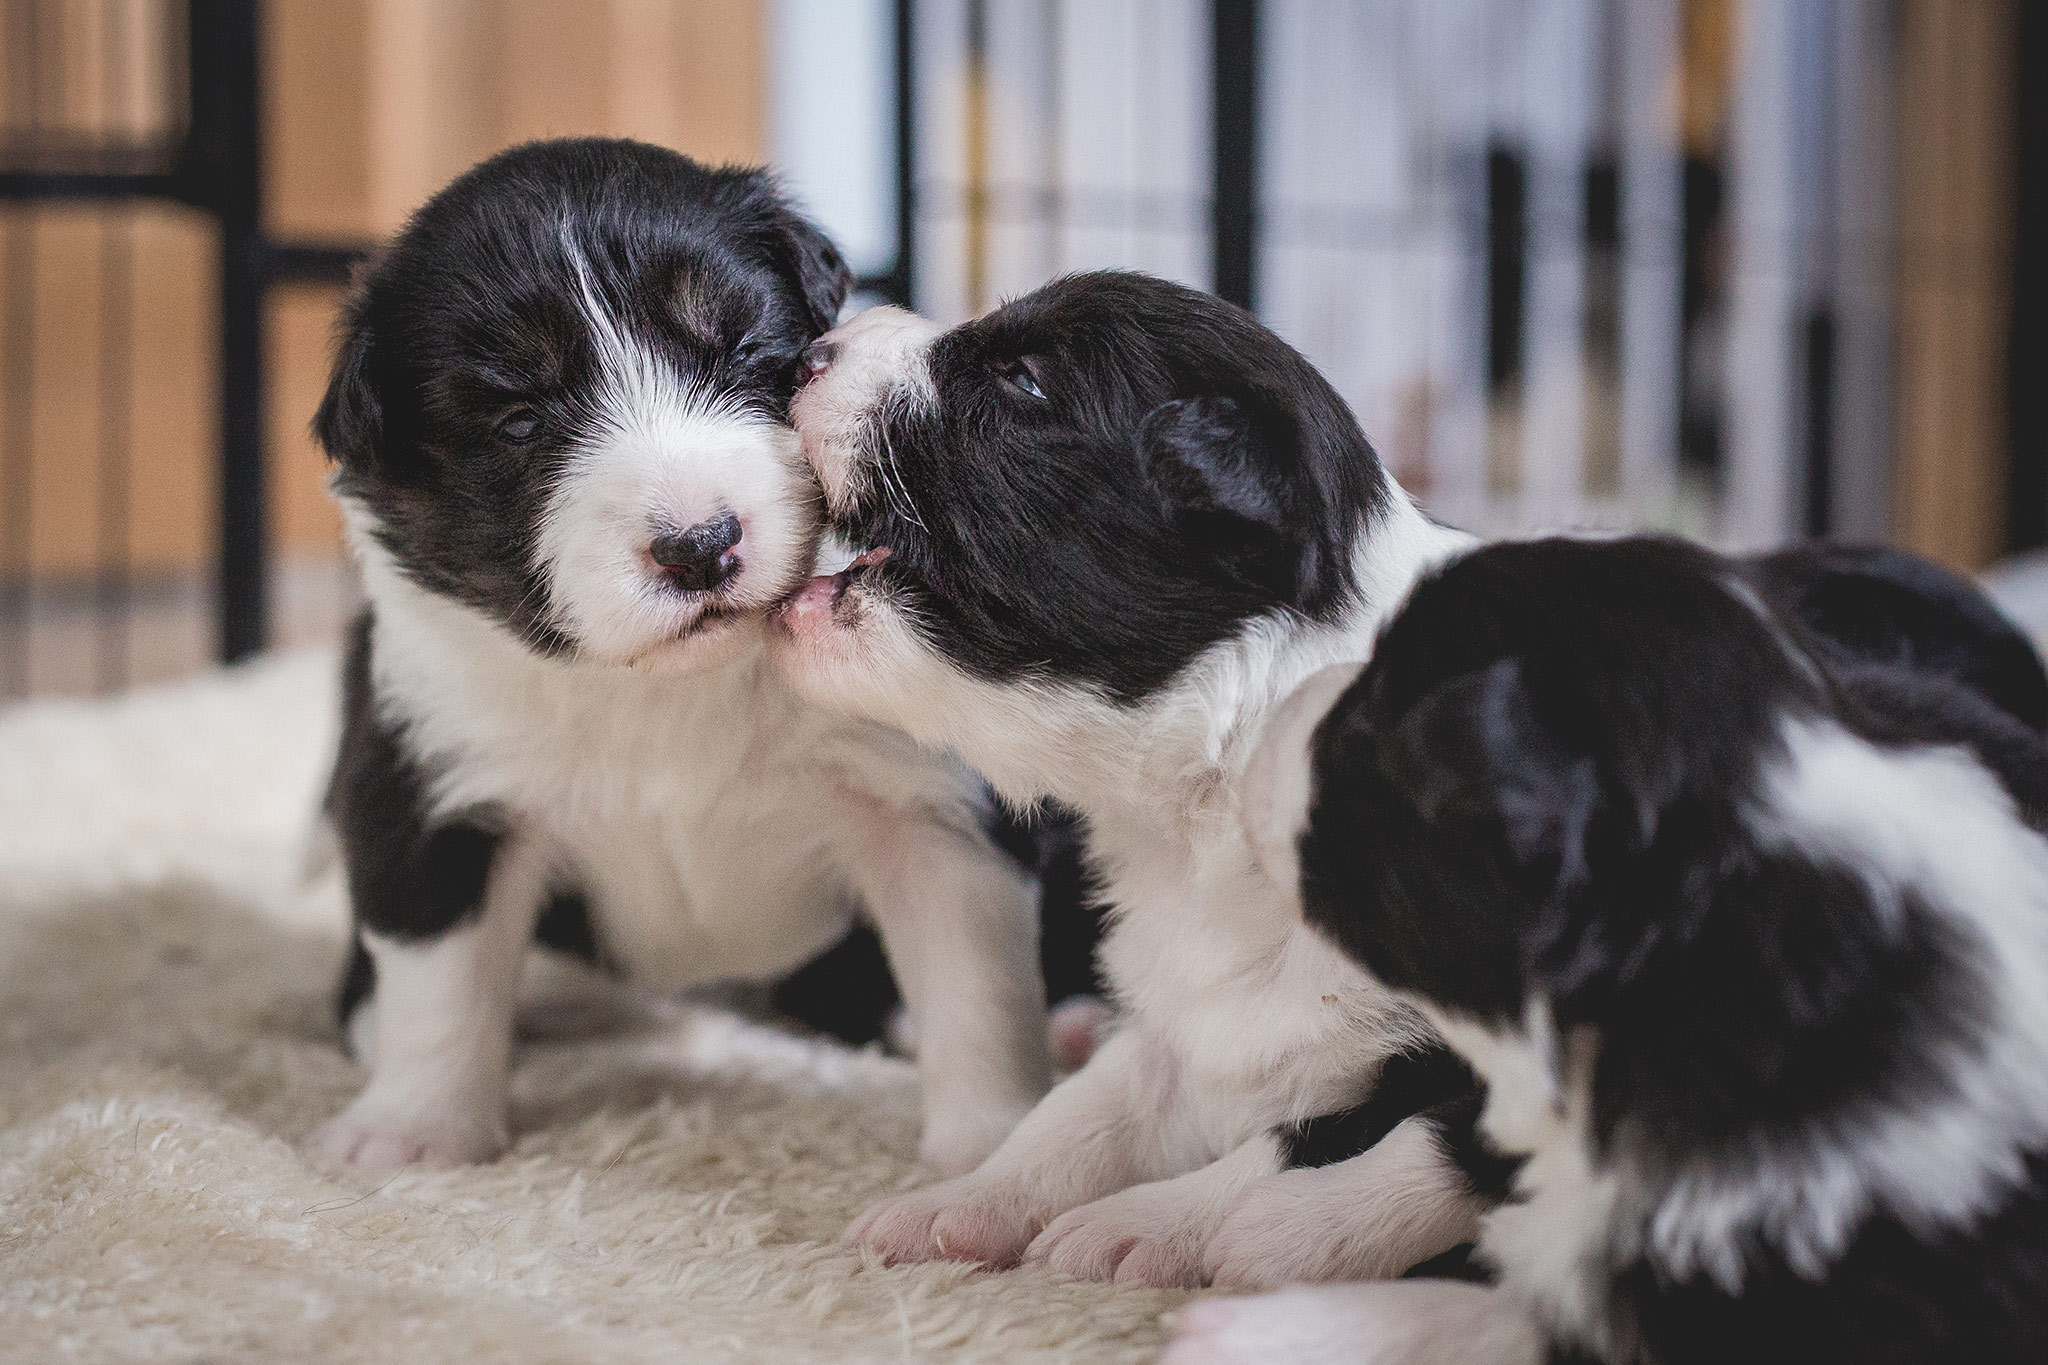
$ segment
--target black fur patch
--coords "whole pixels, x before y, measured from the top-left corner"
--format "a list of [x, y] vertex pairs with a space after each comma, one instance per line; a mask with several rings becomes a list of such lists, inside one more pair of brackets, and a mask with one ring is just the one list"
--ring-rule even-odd
[[1874, 666], [1924, 677], [1952, 680], [1974, 690], [2030, 728], [2048, 728], [2048, 675], [2029, 640], [1973, 583], [1915, 556], [1885, 547], [1810, 545], [1782, 551], [1755, 561], [1754, 573], [1761, 592], [1782, 612], [1801, 623], [1814, 648], [1837, 664]]
[[[849, 539], [893, 551], [875, 573], [902, 593], [915, 628], [966, 671], [993, 680], [1041, 677], [1091, 684], [1128, 703], [1157, 690], [1200, 653], [1240, 630], [1249, 618], [1280, 611], [1326, 619], [1348, 600], [1352, 548], [1387, 496], [1379, 463], [1342, 399], [1305, 360], [1243, 310], [1175, 284], [1134, 274], [1103, 272], [1066, 277], [938, 338], [928, 355], [937, 403], [884, 403], [869, 439], [887, 468], [865, 506], [838, 511]], [[1016, 379], [1025, 365], [1037, 397]]]
[[1874, 1365], [1919, 1365], [1933, 1360], [2008, 1365], [2048, 1360], [2048, 1306], [2042, 1299], [2048, 1268], [2048, 1162], [2038, 1155], [2027, 1163], [2025, 1184], [2004, 1206], [1978, 1226], [1923, 1240], [1889, 1217], [1871, 1220], [1820, 1282], [1800, 1275], [1771, 1253], [1752, 1251], [1741, 1296], [1732, 1299], [1704, 1279], [1672, 1284], [1640, 1262], [1619, 1268], [1614, 1281], [1615, 1317], [1621, 1340], [1638, 1346], [1637, 1358], [1676, 1365], [1755, 1361], [1763, 1365], [1803, 1365], [1822, 1360]]
[[[401, 734], [377, 711], [371, 675], [371, 615], [366, 608], [353, 622], [344, 661], [342, 730], [336, 765], [326, 798], [326, 811], [341, 845], [356, 925], [400, 939], [422, 939], [444, 934], [479, 910], [500, 836], [493, 813], [481, 811], [453, 821], [431, 822], [427, 816], [426, 776], [404, 747]], [[339, 1005], [344, 1021], [374, 983], [374, 971], [358, 939], [342, 985]]]
[[1348, 1109], [1314, 1117], [1279, 1131], [1285, 1165], [1290, 1168], [1327, 1166], [1352, 1158], [1373, 1147], [1402, 1122], [1417, 1115], [1433, 1118], [1438, 1110], [1453, 1105], [1477, 1092], [1479, 1084], [1468, 1066], [1451, 1050], [1438, 1044], [1412, 1053], [1395, 1054], [1383, 1064], [1368, 1101]]

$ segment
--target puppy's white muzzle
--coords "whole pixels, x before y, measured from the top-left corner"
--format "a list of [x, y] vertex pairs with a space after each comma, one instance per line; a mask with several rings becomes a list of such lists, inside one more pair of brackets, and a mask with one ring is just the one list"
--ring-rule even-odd
[[808, 574], [818, 521], [816, 493], [805, 471], [793, 432], [764, 416], [652, 404], [614, 414], [615, 420], [572, 453], [545, 508], [539, 550], [557, 625], [592, 657], [616, 663], [641, 663], [714, 625], [771, 607]]
[[878, 457], [875, 415], [892, 392], [901, 391], [915, 404], [934, 401], [926, 352], [943, 329], [927, 319], [892, 306], [869, 309], [821, 338], [806, 357], [808, 379], [792, 403], [790, 415], [831, 512], [844, 512], [867, 495]]

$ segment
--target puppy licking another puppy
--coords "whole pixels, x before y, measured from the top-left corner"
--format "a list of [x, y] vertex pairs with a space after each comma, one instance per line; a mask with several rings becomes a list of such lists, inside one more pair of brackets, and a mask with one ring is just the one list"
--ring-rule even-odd
[[1026, 1256], [1079, 1275], [1165, 1284], [1251, 1283], [1395, 1273], [1470, 1236], [1479, 1203], [1430, 1118], [1401, 1123], [1352, 1161], [1309, 1162], [1299, 1124], [1368, 1101], [1385, 1067], [1430, 1040], [1424, 1020], [1288, 912], [1286, 893], [1259, 872], [1236, 819], [1237, 796], [1258, 727], [1300, 680], [1331, 662], [1363, 657], [1384, 617], [1425, 569], [1470, 542], [1426, 520], [1382, 471], [1344, 403], [1308, 363], [1244, 312], [1194, 291], [1143, 276], [1105, 273], [1066, 278], [949, 332], [895, 310], [871, 310], [821, 340], [791, 411], [837, 530], [864, 554], [861, 567], [810, 582], [779, 615], [778, 657], [806, 696], [957, 751], [1015, 803], [1052, 798], [1079, 809], [1112, 918], [1102, 964], [1128, 1019], [1087, 1065], [1057, 1088], [977, 1172], [879, 1204], [849, 1234], [890, 1259], [949, 1257], [1006, 1265]]

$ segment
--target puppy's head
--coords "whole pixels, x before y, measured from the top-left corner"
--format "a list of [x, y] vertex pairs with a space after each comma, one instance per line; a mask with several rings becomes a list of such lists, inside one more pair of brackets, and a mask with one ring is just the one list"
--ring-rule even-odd
[[1379, 465], [1343, 401], [1302, 358], [1242, 310], [1178, 285], [1134, 274], [1101, 273], [1067, 277], [948, 332], [894, 309], [866, 313], [821, 340], [791, 411], [839, 532], [862, 555], [848, 574], [813, 581], [782, 616], [790, 672], [817, 698], [919, 728], [935, 697], [1022, 687], [1042, 698], [1064, 687], [1128, 706], [1158, 694], [1202, 652], [1267, 616], [1333, 619], [1349, 598], [1353, 545], [1387, 495]]
[[356, 528], [414, 582], [491, 617], [537, 650], [623, 664], [692, 657], [694, 644], [786, 595], [811, 567], [817, 519], [815, 486], [783, 421], [804, 346], [833, 322], [850, 277], [827, 239], [792, 210], [761, 171], [705, 169], [674, 153], [634, 142], [592, 139], [527, 144], [481, 163], [424, 206], [369, 273], [347, 310], [338, 360], [314, 429], [340, 470], [335, 483]]

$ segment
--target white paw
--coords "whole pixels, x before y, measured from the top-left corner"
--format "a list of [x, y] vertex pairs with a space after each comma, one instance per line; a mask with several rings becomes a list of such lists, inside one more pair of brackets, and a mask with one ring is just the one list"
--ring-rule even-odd
[[969, 1175], [878, 1201], [855, 1219], [844, 1235], [845, 1244], [876, 1253], [887, 1264], [947, 1259], [1004, 1268], [1016, 1264], [1041, 1224], [1024, 1197], [1001, 1184]]
[[375, 1169], [393, 1169], [409, 1165], [452, 1166], [478, 1163], [493, 1159], [504, 1151], [509, 1142], [503, 1116], [451, 1107], [432, 1113], [406, 1112], [378, 1102], [366, 1092], [341, 1114], [314, 1131], [305, 1142], [306, 1149], [320, 1162], [330, 1165], [350, 1165]]
[[1070, 1211], [1055, 1219], [1030, 1245], [1025, 1257], [1077, 1278], [1164, 1287], [1199, 1287], [1206, 1283], [1202, 1261], [1204, 1248], [1215, 1225], [1215, 1208], [1189, 1198], [1181, 1187], [1186, 1177], [1131, 1188]]
[[1209, 1284], [1250, 1289], [1270, 1289], [1292, 1284], [1390, 1279], [1476, 1235], [1476, 1211], [1463, 1193], [1436, 1194], [1421, 1186], [1361, 1192], [1346, 1165], [1289, 1170], [1251, 1186], [1230, 1208], [1206, 1248], [1203, 1262]]

